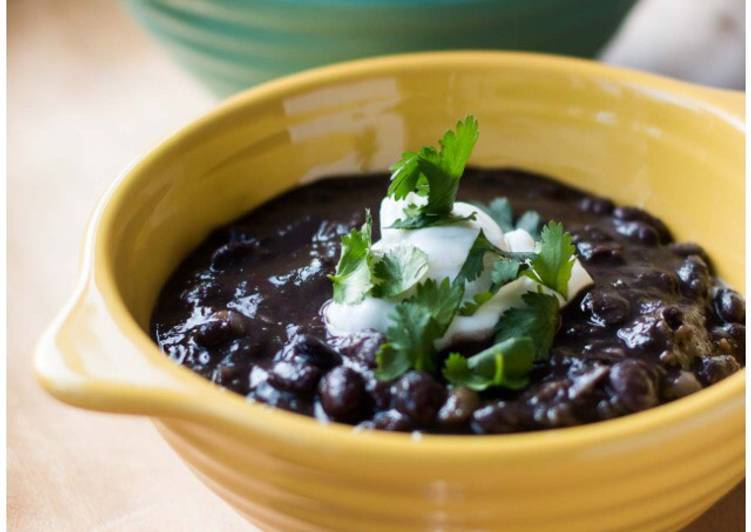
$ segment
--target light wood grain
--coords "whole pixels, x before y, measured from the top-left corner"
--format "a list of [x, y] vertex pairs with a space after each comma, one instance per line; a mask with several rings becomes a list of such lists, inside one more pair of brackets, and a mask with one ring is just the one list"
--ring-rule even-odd
[[[9, 270], [8, 511], [11, 531], [110, 531], [131, 530], [230, 531], [252, 528], [196, 479], [165, 444], [148, 420], [84, 412], [63, 405], [46, 396], [33, 380], [29, 366], [34, 341], [73, 289], [77, 274], [80, 244], [86, 221], [96, 201], [119, 171], [164, 136], [207, 110], [214, 102], [196, 83], [178, 70], [113, 1], [16, 0], [9, 3], [9, 162]], [[739, 530], [743, 510], [742, 491], [737, 489], [690, 530]]]

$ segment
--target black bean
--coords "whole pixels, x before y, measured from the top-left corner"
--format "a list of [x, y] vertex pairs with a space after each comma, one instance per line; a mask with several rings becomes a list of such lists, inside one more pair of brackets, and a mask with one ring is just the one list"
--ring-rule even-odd
[[661, 314], [663, 319], [671, 330], [677, 330], [683, 323], [684, 315], [682, 310], [678, 307], [674, 305], [670, 305], [663, 308]]
[[577, 243], [577, 250], [579, 255], [585, 262], [611, 264], [624, 264], [625, 258], [622, 245], [613, 242], [595, 243], [585, 241]]
[[236, 311], [228, 309], [220, 310], [213, 313], [209, 316], [209, 321], [223, 321], [227, 322], [234, 335], [239, 337], [245, 334], [247, 327], [247, 318], [243, 315]]
[[655, 406], [658, 402], [657, 386], [646, 364], [639, 360], [628, 359], [617, 363], [611, 369], [609, 376], [609, 382], [613, 391], [615, 403], [626, 412], [637, 412]]
[[391, 403], [391, 382], [381, 381], [371, 374], [366, 380], [366, 390], [371, 399], [372, 402], [377, 410], [384, 410], [388, 408]]
[[733, 348], [733, 353], [736, 359], [741, 363], [745, 363], [745, 325], [737, 323], [728, 323], [722, 327], [730, 342]]
[[480, 405], [480, 399], [476, 392], [464, 387], [458, 387], [451, 390], [446, 401], [439, 411], [438, 416], [439, 423], [449, 427], [463, 424], [467, 422], [473, 413]]
[[574, 405], [569, 401], [563, 400], [553, 404], [545, 405], [541, 405], [533, 409], [533, 417], [536, 428], [546, 429], [573, 426], [582, 422], [577, 418]]
[[658, 269], [650, 269], [637, 274], [636, 279], [636, 286], [643, 289], [652, 287], [657, 288], [660, 292], [665, 292], [670, 294], [677, 293], [679, 281], [675, 272]]
[[193, 334], [194, 340], [201, 346], [209, 348], [219, 346], [229, 342], [237, 337], [236, 331], [231, 323], [225, 320], [210, 320], [197, 327]]
[[696, 255], [702, 258], [707, 265], [711, 268], [711, 262], [709, 256], [703, 248], [697, 244], [692, 242], [680, 242], [678, 243], [673, 243], [669, 245], [669, 249], [676, 255], [680, 257], [687, 257], [691, 255]]
[[573, 400], [578, 401], [592, 394], [602, 381], [607, 377], [609, 370], [608, 366], [596, 365], [589, 370], [583, 373], [576, 375], [571, 378], [572, 383], [568, 391], [568, 397]]
[[369, 368], [374, 368], [376, 364], [375, 356], [381, 345], [385, 340], [383, 335], [376, 331], [364, 331], [350, 335], [338, 337], [332, 340], [332, 346], [344, 355], [359, 362]]
[[238, 364], [233, 355], [229, 354], [219, 363], [212, 373], [211, 380], [217, 384], [239, 393], [246, 389], [248, 385], [250, 370], [246, 364]]
[[341, 355], [320, 338], [309, 334], [296, 335], [289, 344], [285, 348], [283, 357], [300, 357], [308, 359], [311, 363], [323, 369], [329, 369], [342, 363]]
[[626, 352], [623, 347], [595, 342], [585, 344], [583, 353], [588, 359], [606, 362], [615, 362], [621, 360], [626, 357]]
[[446, 391], [430, 374], [422, 371], [410, 371], [404, 375], [393, 385], [392, 392], [395, 408], [412, 419], [421, 426], [428, 426], [433, 423], [437, 414], [445, 399]]
[[589, 246], [593, 246], [598, 243], [612, 241], [613, 239], [610, 235], [599, 228], [595, 226], [587, 225], [580, 229], [574, 230], [571, 231], [572, 239], [572, 243], [577, 244], [587, 242]]
[[302, 399], [299, 395], [285, 390], [280, 390], [272, 385], [267, 380], [263, 380], [252, 389], [248, 396], [251, 399], [273, 406], [296, 412], [301, 412], [310, 415], [312, 412], [306, 401]]
[[269, 339], [263, 333], [263, 331], [257, 330], [251, 335], [240, 338], [232, 341], [227, 348], [227, 353], [231, 354], [235, 360], [260, 360], [265, 358], [268, 349]]
[[591, 196], [588, 196], [581, 199], [578, 204], [579, 211], [601, 215], [608, 215], [614, 210], [614, 203], [609, 199]]
[[669, 375], [663, 380], [663, 396], [669, 400], [677, 399], [691, 394], [702, 389], [702, 385], [693, 373], [686, 371], [680, 371]]
[[359, 424], [365, 428], [372, 428], [380, 430], [404, 432], [409, 432], [415, 428], [412, 420], [407, 416], [396, 410], [390, 410], [378, 412], [371, 421]]
[[508, 433], [520, 430], [524, 425], [524, 421], [525, 417], [517, 403], [502, 401], [479, 408], [472, 414], [472, 428], [474, 432], [484, 434], [497, 434]]
[[321, 369], [300, 356], [290, 360], [286, 359], [277, 361], [269, 372], [268, 377], [269, 382], [275, 387], [284, 390], [300, 393], [311, 393], [317, 386], [322, 374]]
[[660, 237], [656, 229], [644, 222], [638, 221], [630, 221], [626, 222], [621, 222], [616, 224], [616, 231], [630, 240], [636, 242], [649, 246], [654, 246], [658, 244], [660, 240]]
[[745, 323], [745, 302], [738, 293], [733, 290], [726, 288], [722, 288], [716, 291], [713, 300], [715, 313], [722, 321], [732, 323]]
[[628, 324], [617, 331], [617, 335], [629, 349], [638, 349], [655, 348], [665, 343], [666, 331], [667, 326], [665, 322], [655, 316], [649, 315], [642, 315], [637, 317]]
[[328, 416], [338, 421], [355, 422], [363, 417], [367, 408], [368, 399], [365, 388], [365, 384], [361, 375], [353, 369], [342, 366], [338, 366], [325, 375], [319, 384], [319, 394], [321, 405]]
[[676, 272], [679, 278], [682, 292], [688, 296], [695, 298], [699, 298], [706, 293], [709, 282], [709, 271], [705, 262], [697, 255], [689, 255], [681, 264]]
[[237, 263], [241, 260], [250, 255], [258, 248], [258, 243], [254, 241], [234, 241], [223, 245], [214, 252], [211, 257], [211, 269], [217, 271], [225, 269], [229, 266]]
[[660, 364], [667, 368], [679, 368], [683, 366], [682, 361], [684, 357], [682, 356], [674, 350], [667, 349], [658, 354], [658, 360]]
[[589, 314], [591, 320], [595, 323], [602, 326], [611, 326], [621, 323], [629, 316], [631, 309], [630, 302], [611, 289], [596, 287], [588, 292], [583, 298], [580, 305], [583, 312]]
[[666, 225], [659, 219], [653, 216], [641, 209], [633, 207], [617, 207], [613, 212], [613, 216], [617, 219], [627, 221], [639, 221], [644, 222], [653, 227], [657, 232], [662, 243], [667, 243], [671, 241], [672, 237], [670, 232]]
[[569, 426], [580, 423], [575, 414], [575, 407], [569, 398], [569, 394], [572, 384], [571, 380], [565, 378], [544, 383], [539, 386], [537, 390], [527, 395], [527, 404], [531, 408], [533, 425], [537, 428], [551, 428]]
[[717, 356], [696, 357], [694, 371], [700, 382], [706, 386], [713, 384], [729, 376], [739, 370], [740, 366], [737, 360], [731, 355], [715, 355]]

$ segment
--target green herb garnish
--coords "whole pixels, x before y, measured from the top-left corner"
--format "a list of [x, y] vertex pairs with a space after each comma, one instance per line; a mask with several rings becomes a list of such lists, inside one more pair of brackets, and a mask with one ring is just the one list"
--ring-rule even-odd
[[535, 347], [535, 359], [543, 359], [547, 357], [557, 329], [559, 320], [559, 302], [557, 296], [533, 292], [528, 292], [523, 295], [522, 299], [526, 306], [518, 308], [513, 307], [504, 312], [496, 326], [495, 342], [501, 342], [520, 337], [528, 337], [533, 340]]
[[406, 292], [423, 279], [428, 269], [427, 255], [417, 247], [403, 244], [389, 250], [374, 261], [372, 271], [377, 283], [371, 290], [373, 297], [384, 298], [397, 298]]
[[[457, 315], [468, 316], [473, 314], [505, 285], [525, 275], [566, 298], [574, 260], [574, 249], [571, 238], [560, 223], [550, 222], [538, 233], [542, 218], [536, 211], [526, 211], [514, 222], [514, 213], [507, 198], [497, 198], [486, 206], [480, 205], [504, 231], [523, 229], [539, 240], [537, 252], [522, 253], [505, 251], [490, 243], [483, 231], [479, 231], [456, 278], [439, 282], [425, 278], [428, 273], [428, 256], [417, 247], [403, 243], [386, 250], [372, 249], [372, 218], [367, 210], [365, 224], [342, 237], [340, 257], [334, 274], [329, 276], [333, 284], [333, 298], [336, 303], [357, 304], [367, 296], [392, 300], [395, 304], [384, 342], [376, 355], [376, 377], [382, 380], [392, 380], [411, 369], [439, 372], [436, 341], [443, 337]], [[445, 360], [442, 373], [450, 383], [480, 391], [494, 386], [517, 390], [525, 387], [534, 362], [548, 357], [559, 322], [559, 296], [546, 294], [539, 285], [537, 291], [522, 295], [523, 307], [512, 307], [501, 316], [495, 328], [495, 345], [473, 356], [451, 353]], [[406, 204], [403, 217], [390, 227], [413, 229], [456, 223], [474, 219], [474, 214], [462, 217], [452, 214], [460, 179], [478, 137], [477, 121], [470, 115], [442, 137], [439, 150], [427, 146], [418, 152], [408, 152], [393, 166], [388, 195], [400, 201], [415, 193], [421, 200]], [[463, 302], [466, 284], [476, 281], [487, 269], [490, 277], [490, 288]]]
[[560, 294], [566, 299], [568, 293], [568, 286], [575, 258], [571, 235], [565, 231], [562, 224], [558, 222], [550, 222], [542, 229], [539, 254], [531, 261], [531, 269], [525, 272], [526, 275]]
[[401, 160], [391, 167], [392, 173], [388, 194], [398, 200], [406, 198], [412, 192], [422, 196], [427, 196], [427, 202], [423, 205], [410, 204], [405, 211], [405, 218], [397, 220], [391, 227], [412, 230], [431, 226], [453, 224], [473, 219], [474, 215], [462, 217], [455, 216], [452, 212], [460, 180], [479, 135], [477, 121], [473, 116], [469, 116], [457, 123], [455, 132], [450, 130], [440, 140], [440, 151], [430, 147], [424, 147], [418, 152], [404, 152]]
[[403, 244], [379, 254], [372, 249], [372, 220], [370, 212], [366, 210], [366, 221], [360, 229], [354, 229], [341, 238], [341, 255], [334, 274], [328, 276], [333, 285], [333, 300], [338, 303], [349, 304], [359, 303], [368, 295], [381, 298], [396, 298], [409, 290], [425, 276], [428, 268], [427, 257], [424, 252], [414, 246]]
[[513, 210], [510, 203], [506, 197], [497, 197], [488, 204], [476, 203], [475, 205], [489, 215], [501, 228], [505, 232], [509, 232], [515, 229], [522, 229], [529, 233], [535, 241], [539, 239], [539, 228], [542, 222], [542, 216], [537, 212], [529, 209], [520, 215], [515, 224], [513, 221], [514, 217]]
[[477, 204], [475, 205], [484, 210], [501, 228], [505, 233], [514, 229], [513, 220], [513, 210], [511, 205], [507, 198], [503, 197], [497, 197], [486, 206], [482, 204]]
[[366, 296], [373, 286], [371, 279], [371, 269], [373, 257], [371, 250], [372, 238], [372, 218], [369, 210], [366, 210], [366, 220], [360, 229], [353, 229], [341, 238], [341, 254], [334, 274], [328, 276], [333, 285], [333, 300], [338, 303], [351, 304], [359, 303]]
[[395, 378], [412, 368], [435, 372], [435, 340], [443, 336], [455, 315], [464, 293], [463, 286], [445, 279], [440, 284], [429, 279], [417, 286], [416, 292], [408, 299], [397, 304], [391, 318], [391, 324], [386, 333], [388, 342], [381, 346], [376, 356], [377, 366], [376, 375], [379, 379], [388, 380]]
[[466, 259], [456, 278], [458, 282], [462, 281], [471, 282], [478, 278], [484, 269], [484, 261], [486, 254], [491, 253], [497, 257], [503, 259], [514, 260], [518, 262], [530, 261], [536, 258], [537, 254], [532, 252], [528, 253], [524, 252], [511, 252], [503, 250], [497, 247], [488, 240], [483, 231], [480, 231], [469, 251]]
[[481, 391], [491, 386], [498, 386], [515, 390], [521, 389], [527, 386], [529, 381], [528, 374], [532, 368], [535, 355], [535, 345], [529, 337], [514, 337], [498, 343], [487, 349], [471, 357], [467, 358], [458, 353], [451, 353], [445, 361], [443, 372], [444, 377], [452, 384], [456, 386], [464, 386], [474, 390]]
[[472, 300], [464, 302], [459, 310], [459, 314], [463, 316], [471, 316], [477, 311], [479, 307], [491, 299], [498, 291], [502, 287], [518, 278], [521, 271], [526, 268], [525, 264], [514, 258], [500, 258], [492, 265], [491, 276], [491, 286], [489, 290], [478, 293], [474, 295]]
[[534, 240], [539, 240], [539, 228], [542, 222], [542, 218], [538, 212], [532, 210], [528, 210], [523, 213], [516, 222], [516, 229], [522, 229], [531, 235]]

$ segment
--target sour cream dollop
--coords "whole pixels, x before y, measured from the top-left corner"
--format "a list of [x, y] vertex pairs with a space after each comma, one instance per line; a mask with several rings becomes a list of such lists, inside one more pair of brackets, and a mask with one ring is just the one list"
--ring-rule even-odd
[[[492, 244], [505, 251], [530, 252], [535, 250], [535, 242], [529, 233], [519, 228], [504, 234], [500, 226], [487, 214], [473, 205], [462, 202], [454, 202], [453, 214], [462, 217], [475, 213], [475, 219], [458, 224], [411, 230], [389, 228], [396, 220], [405, 216], [404, 209], [409, 203], [420, 203], [424, 198], [411, 194], [401, 201], [388, 197], [381, 202], [379, 217], [382, 239], [372, 245], [374, 250], [385, 251], [400, 244], [415, 246], [426, 254], [428, 265], [425, 277], [439, 282], [448, 277], [452, 282], [459, 273], [476, 238], [481, 230]], [[483, 341], [490, 337], [501, 315], [509, 308], [524, 306], [522, 299], [524, 293], [541, 288], [544, 292], [556, 295], [563, 306], [573, 299], [580, 290], [592, 283], [592, 278], [576, 259], [568, 285], [568, 299], [524, 276], [505, 285], [471, 316], [456, 316], [443, 336], [436, 341], [436, 348], [443, 349], [464, 341]], [[344, 304], [331, 301], [325, 305], [323, 312], [328, 332], [335, 336], [347, 335], [368, 329], [385, 333], [390, 324], [390, 316], [397, 302], [367, 297], [358, 304]], [[491, 284], [490, 273], [493, 257], [489, 253], [485, 259], [485, 268], [479, 278], [465, 285], [464, 301], [471, 300], [475, 294], [488, 290]]]

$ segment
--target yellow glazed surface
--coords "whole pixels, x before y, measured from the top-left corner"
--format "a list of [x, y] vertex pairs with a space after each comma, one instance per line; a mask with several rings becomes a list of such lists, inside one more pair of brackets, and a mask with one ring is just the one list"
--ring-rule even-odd
[[445, 436], [355, 432], [348, 425], [322, 425], [310, 418], [249, 403], [168, 360], [149, 339], [146, 329], [157, 292], [177, 263], [212, 229], [303, 180], [334, 173], [383, 169], [404, 150], [433, 142], [457, 118], [473, 112], [478, 118], [482, 132], [472, 163], [491, 166], [511, 165], [547, 173], [596, 193], [647, 208], [667, 221], [678, 238], [701, 242], [715, 260], [720, 275], [737, 289], [744, 289], [744, 129], [742, 96], [583, 61], [517, 53], [465, 52], [396, 56], [336, 65], [271, 82], [241, 94], [163, 143], [118, 179], [93, 216], [85, 248], [84, 271], [79, 291], [39, 343], [35, 361], [36, 375], [48, 391], [63, 401], [85, 408], [152, 416], [166, 439], [208, 485], [264, 530], [358, 530], [470, 529], [603, 531], [676, 529], [696, 517], [744, 476], [744, 371], [690, 397], [625, 418], [575, 428], [501, 436]]

